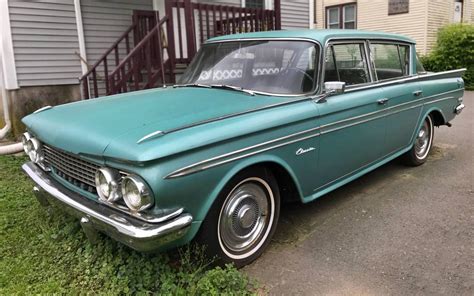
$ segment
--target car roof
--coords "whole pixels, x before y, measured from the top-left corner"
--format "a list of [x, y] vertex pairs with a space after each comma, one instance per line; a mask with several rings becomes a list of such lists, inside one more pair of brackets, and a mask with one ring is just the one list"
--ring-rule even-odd
[[304, 30], [286, 30], [270, 31], [246, 33], [235, 34], [216, 37], [209, 39], [207, 43], [220, 41], [244, 39], [251, 39], [260, 38], [264, 39], [279, 38], [298, 38], [314, 40], [324, 45], [329, 39], [338, 38], [350, 38], [377, 39], [387, 39], [401, 41], [415, 44], [416, 42], [412, 39], [403, 35], [397, 34], [373, 31], [355, 30], [329, 29], [306, 29]]

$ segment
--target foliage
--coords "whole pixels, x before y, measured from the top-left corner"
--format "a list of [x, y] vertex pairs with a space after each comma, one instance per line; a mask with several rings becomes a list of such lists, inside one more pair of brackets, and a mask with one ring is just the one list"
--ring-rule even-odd
[[438, 34], [437, 43], [431, 53], [421, 59], [422, 63], [427, 71], [443, 71], [463, 68], [467, 68], [467, 70], [463, 77], [465, 81], [466, 88], [470, 89], [474, 89], [474, 25], [470, 24], [454, 24], [443, 27]]
[[135, 252], [105, 236], [97, 245], [90, 245], [76, 220], [58, 211], [42, 208], [36, 201], [31, 192], [32, 183], [20, 171], [20, 166], [26, 159], [22, 157], [0, 157], [0, 295], [23, 294], [133, 294], [197, 295], [206, 294], [248, 295], [255, 291], [255, 285], [244, 275], [231, 266], [210, 268], [210, 261], [205, 258], [202, 248], [195, 246], [186, 248], [166, 254], [148, 255]]

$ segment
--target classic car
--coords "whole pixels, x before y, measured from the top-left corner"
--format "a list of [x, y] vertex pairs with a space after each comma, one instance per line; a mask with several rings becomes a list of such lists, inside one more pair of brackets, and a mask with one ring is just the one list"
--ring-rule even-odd
[[400, 156], [410, 165], [417, 166], [425, 162], [432, 146], [435, 126], [448, 125], [463, 108], [464, 83], [461, 77], [464, 69], [428, 74], [417, 59], [414, 40], [400, 35], [352, 30], [296, 30], [238, 34], [210, 39], [202, 47], [176, 85], [43, 108], [22, 119], [28, 130], [23, 136], [24, 149], [32, 161], [23, 165], [23, 169], [35, 183], [34, 192], [41, 204], [60, 206], [77, 216], [88, 238], [93, 242], [100, 231], [138, 251], [162, 251], [195, 241], [207, 245], [207, 251], [224, 263], [230, 261], [241, 267], [256, 259], [269, 243], [277, 225], [281, 204], [290, 201], [310, 202]]

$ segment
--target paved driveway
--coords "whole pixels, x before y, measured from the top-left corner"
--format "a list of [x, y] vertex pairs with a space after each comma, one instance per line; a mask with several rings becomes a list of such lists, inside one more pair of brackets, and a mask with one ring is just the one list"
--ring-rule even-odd
[[266, 253], [257, 261], [243, 270], [259, 280], [270, 294], [287, 295], [412, 295], [416, 294], [433, 295], [474, 295], [474, 177], [473, 173], [474, 133], [474, 91], [465, 95], [466, 108], [461, 116], [455, 119], [451, 128], [444, 126], [435, 130], [435, 142], [429, 160], [425, 165], [415, 168], [405, 167], [396, 160], [349, 184], [309, 204], [304, 205], [294, 204], [285, 206], [282, 210], [280, 223], [273, 241]]

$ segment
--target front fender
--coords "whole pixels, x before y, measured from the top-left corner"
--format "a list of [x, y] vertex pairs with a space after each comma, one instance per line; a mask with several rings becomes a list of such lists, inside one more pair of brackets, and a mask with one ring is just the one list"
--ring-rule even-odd
[[231, 163], [232, 165], [223, 176], [212, 191], [207, 200], [205, 204], [203, 204], [201, 210], [197, 216], [204, 219], [212, 205], [215, 201], [227, 183], [237, 174], [243, 170], [252, 166], [261, 164], [270, 163], [276, 164], [280, 166], [287, 171], [296, 186], [298, 193], [301, 198], [302, 192], [298, 181], [296, 175], [287, 162], [280, 157], [272, 154], [261, 154], [246, 158], [234, 163]]

